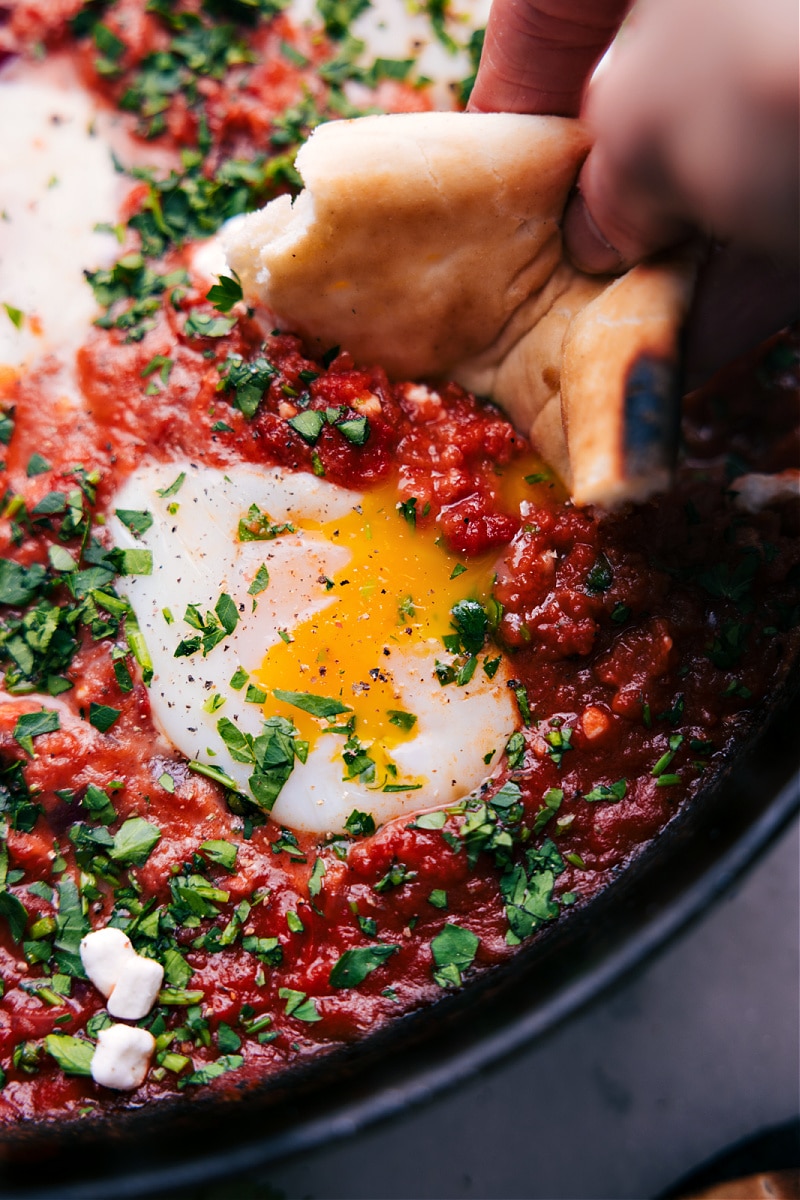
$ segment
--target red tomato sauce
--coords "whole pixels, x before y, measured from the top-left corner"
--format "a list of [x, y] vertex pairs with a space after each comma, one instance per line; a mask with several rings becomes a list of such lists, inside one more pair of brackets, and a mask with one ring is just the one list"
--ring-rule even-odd
[[[496, 408], [456, 387], [390, 382], [382, 368], [356, 369], [346, 349], [316, 362], [291, 335], [265, 335], [245, 314], [221, 337], [191, 333], [193, 318], [217, 318], [199, 281], [191, 279], [160, 299], [139, 341], [119, 327], [96, 328], [77, 357], [85, 411], [65, 415], [43, 403], [53, 383], [46, 369], [3, 379], [0, 397], [9, 419], [0, 538], [4, 560], [33, 571], [51, 565], [54, 546], [78, 556], [90, 537], [107, 546], [103, 522], [119, 484], [143, 459], [186, 459], [227, 468], [243, 461], [312, 472], [361, 490], [395, 479], [398, 503], [416, 500], [419, 523], [431, 525], [460, 557], [496, 554], [496, 642], [510, 653], [523, 732], [498, 753], [491, 785], [437, 828], [401, 818], [369, 832], [325, 841], [292, 836], [189, 768], [153, 727], [147, 690], [123, 632], [102, 609], [73, 628], [76, 653], [32, 689], [2, 696], [0, 706], [0, 803], [5, 815], [5, 882], [0, 907], [2, 1121], [83, 1114], [165, 1099], [180, 1089], [250, 1084], [367, 1033], [481, 973], [604, 887], [702, 788], [797, 657], [800, 556], [796, 505], [774, 505], [752, 515], [737, 508], [728, 484], [745, 470], [779, 470], [796, 463], [798, 358], [794, 342], [779, 340], [753, 369], [730, 376], [687, 402], [679, 483], [673, 494], [614, 515], [573, 507], [545, 469], [531, 482], [525, 519], [504, 506], [500, 480], [531, 449]], [[95, 1038], [104, 1000], [75, 962], [76, 936], [111, 919], [167, 967], [166, 990], [146, 1023], [158, 1041], [147, 1082], [129, 1096], [114, 1094], [63, 1068], [47, 1048], [50, 1034]], [[283, 16], [255, 32], [240, 31], [258, 60], [243, 83], [242, 67], [207, 81], [200, 110], [174, 96], [156, 137], [175, 147], [195, 144], [203, 114], [211, 141], [208, 169], [261, 143], [331, 49], [322, 38], [298, 43], [308, 65], [292, 67], [274, 48], [293, 34]], [[170, 44], [163, 24], [131, 0], [111, 7], [105, 24], [126, 46], [113, 79], [97, 74], [95, 51], [80, 43], [87, 78], [118, 104], [143, 57]], [[11, 24], [15, 51], [28, 39], [68, 46], [65, 23], [79, 4], [18, 4]], [[288, 423], [300, 412], [334, 410], [350, 421], [366, 417], [370, 435], [359, 445], [327, 423], [313, 446]], [[267, 361], [270, 371], [254, 412], [246, 415], [226, 374], [232, 355], [237, 362]], [[108, 854], [108, 840], [136, 816], [161, 834], [142, 862]], [[332, 972], [346, 950], [391, 946], [391, 954], [352, 987], [333, 984]], [[38, 604], [74, 604], [64, 577], [53, 570], [33, 601], [0, 603], [3, 630]], [[473, 959], [444, 969], [433, 944], [449, 926], [473, 936]], [[20, 740], [19, 719], [45, 705], [59, 714], [59, 728], [36, 734], [32, 754]], [[65, 511], [46, 511], [53, 493], [76, 498], [84, 523], [71, 531]], [[188, 254], [179, 248], [162, 260], [163, 270], [188, 268]], [[118, 714], [106, 731], [91, 722], [94, 705]], [[214, 857], [218, 841], [236, 848], [227, 866]], [[111, 810], [98, 817], [96, 789], [104, 792]], [[33, 454], [46, 461], [40, 473], [29, 472]]]

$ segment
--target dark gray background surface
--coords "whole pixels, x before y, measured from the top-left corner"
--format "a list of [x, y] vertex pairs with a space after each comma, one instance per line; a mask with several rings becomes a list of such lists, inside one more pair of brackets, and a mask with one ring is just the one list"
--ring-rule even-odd
[[[458, 1200], [462, 1198], [596, 1200], [653, 1197], [703, 1161], [744, 1137], [797, 1116], [800, 1111], [800, 828], [797, 821], [735, 889], [661, 955], [543, 1041], [433, 1103], [348, 1139], [263, 1170], [241, 1194], [250, 1198], [280, 1196], [318, 1200]], [[213, 1189], [214, 1198], [225, 1196], [225, 1185]]]

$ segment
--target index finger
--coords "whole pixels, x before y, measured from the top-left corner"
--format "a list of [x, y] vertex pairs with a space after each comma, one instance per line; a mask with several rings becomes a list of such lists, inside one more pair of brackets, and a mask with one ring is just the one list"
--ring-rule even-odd
[[594, 67], [612, 40], [629, 6], [630, 0], [494, 0], [488, 22], [483, 53], [469, 105], [470, 111], [533, 113], [549, 115], [576, 116], [579, 111], [583, 89]]

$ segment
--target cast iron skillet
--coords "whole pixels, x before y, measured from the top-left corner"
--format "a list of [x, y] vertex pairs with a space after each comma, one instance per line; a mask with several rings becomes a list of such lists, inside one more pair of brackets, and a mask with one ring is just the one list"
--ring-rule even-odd
[[769, 720], [761, 712], [756, 731], [711, 782], [600, 895], [545, 930], [508, 962], [490, 970], [460, 992], [394, 1022], [389, 1027], [244, 1094], [181, 1097], [175, 1102], [68, 1127], [46, 1122], [13, 1132], [0, 1146], [0, 1178], [5, 1196], [34, 1200], [123, 1200], [231, 1176], [352, 1132], [427, 1099], [552, 1029], [661, 946], [690, 920], [700, 915], [784, 828], [800, 806], [797, 734], [800, 723], [798, 684], [772, 697]]

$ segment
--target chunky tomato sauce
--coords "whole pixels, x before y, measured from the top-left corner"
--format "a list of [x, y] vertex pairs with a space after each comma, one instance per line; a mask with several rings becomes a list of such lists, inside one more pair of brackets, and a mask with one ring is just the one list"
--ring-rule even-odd
[[[0, 699], [0, 800], [4, 824], [0, 921], [2, 1119], [9, 1123], [44, 1114], [76, 1116], [164, 1099], [180, 1090], [255, 1082], [366, 1033], [468, 981], [602, 888], [702, 789], [797, 657], [800, 560], [796, 504], [776, 503], [751, 514], [738, 506], [730, 486], [739, 475], [796, 466], [798, 355], [791, 339], [778, 340], [755, 367], [724, 380], [687, 402], [680, 478], [675, 493], [613, 516], [575, 507], [498, 410], [455, 387], [390, 382], [380, 367], [356, 369], [345, 349], [313, 361], [291, 335], [268, 335], [240, 307], [222, 318], [191, 271], [190, 237], [142, 250], [155, 192], [140, 180], [123, 215], [127, 280], [99, 301], [106, 314], [78, 354], [81, 411], [50, 403], [58, 385], [53, 364], [2, 378], [4, 469], [0, 634], [7, 689]], [[103, 523], [120, 482], [144, 459], [182, 459], [229, 468], [242, 461], [281, 465], [364, 490], [394, 479], [398, 496], [461, 557], [496, 554], [492, 637], [511, 657], [522, 731], [496, 753], [491, 784], [440, 819], [398, 820], [321, 842], [284, 831], [253, 805], [189, 769], [152, 725], [147, 688], [111, 581], [97, 583], [90, 597], [70, 583], [55, 547], [87, 570], [108, 545]], [[147, 55], [170, 52], [178, 27], [163, 15], [207, 10], [121, 1], [105, 9], [103, 33], [85, 36], [97, 16], [73, 1], [17, 4], [5, 33], [9, 52], [24, 53], [33, 40], [78, 56], [89, 84], [130, 113], [131, 128], [167, 149], [203, 144], [206, 182], [229, 160], [264, 152], [274, 162], [290, 106], [312, 95], [316, 114], [330, 116], [330, 92], [319, 71], [337, 52], [329, 37], [296, 32], [284, 15], [235, 28], [253, 63], [227, 62], [155, 104], [125, 100]], [[83, 974], [76, 948], [83, 933], [111, 921], [166, 967], [164, 991], [145, 1024], [158, 1041], [146, 1083], [128, 1096], [109, 1092], [54, 1050], [53, 1034], [92, 1044], [104, 1022], [103, 998]], [[523, 461], [529, 468], [525, 519], [503, 501], [503, 473]], [[357, 979], [334, 972], [346, 950], [391, 947]], [[156, 844], [127, 851], [114, 835], [136, 817], [160, 833]], [[292, 183], [290, 168], [259, 176], [246, 198], [248, 208]], [[301, 412], [339, 412], [312, 443], [289, 423]], [[393, 108], [429, 104], [425, 91], [397, 84], [387, 102]], [[43, 708], [58, 713], [57, 728], [31, 731], [22, 718]], [[171, 283], [146, 293], [144, 266], [170, 276]], [[57, 606], [63, 653], [43, 632]], [[368, 437], [346, 437], [340, 423], [364, 418]], [[153, 301], [129, 321], [117, 319], [147, 297]]]

